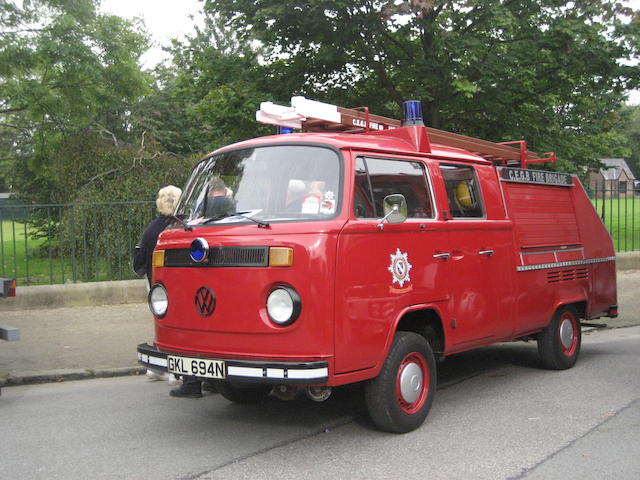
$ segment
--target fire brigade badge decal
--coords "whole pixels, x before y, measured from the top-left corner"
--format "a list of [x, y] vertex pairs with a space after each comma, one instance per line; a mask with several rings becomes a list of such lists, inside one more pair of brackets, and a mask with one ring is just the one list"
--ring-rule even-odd
[[402, 253], [398, 247], [395, 254], [390, 254], [391, 263], [388, 267], [388, 269], [391, 273], [393, 278], [392, 284], [398, 283], [401, 289], [405, 284], [410, 282], [410, 271], [412, 267], [408, 260], [408, 253]]

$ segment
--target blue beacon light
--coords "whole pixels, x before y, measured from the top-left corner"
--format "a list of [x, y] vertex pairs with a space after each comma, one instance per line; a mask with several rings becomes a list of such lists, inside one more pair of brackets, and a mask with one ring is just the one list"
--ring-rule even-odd
[[197, 238], [192, 241], [189, 251], [190, 257], [193, 261], [197, 263], [201, 263], [205, 261], [208, 257], [209, 250], [209, 246], [206, 240], [202, 238]]
[[403, 103], [403, 111], [404, 119], [402, 123], [403, 126], [424, 126], [421, 102], [418, 100], [408, 100]]
[[277, 126], [277, 134], [289, 134], [293, 133], [293, 129], [289, 127], [281, 126]]

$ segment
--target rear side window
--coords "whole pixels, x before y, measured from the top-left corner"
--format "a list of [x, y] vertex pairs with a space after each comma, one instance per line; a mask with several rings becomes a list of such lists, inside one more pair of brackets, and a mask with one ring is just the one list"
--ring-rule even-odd
[[453, 165], [442, 164], [440, 167], [444, 180], [448, 199], [449, 207], [452, 217], [457, 218], [464, 218], [469, 217], [474, 218], [483, 217], [484, 213], [479, 189], [477, 177], [473, 168], [469, 166]]
[[356, 161], [354, 211], [357, 218], [380, 218], [384, 216], [383, 207], [383, 199], [387, 196], [393, 194], [402, 194], [407, 200], [408, 218], [433, 218], [434, 211], [429, 187], [423, 163], [417, 162], [363, 157], [359, 157]]

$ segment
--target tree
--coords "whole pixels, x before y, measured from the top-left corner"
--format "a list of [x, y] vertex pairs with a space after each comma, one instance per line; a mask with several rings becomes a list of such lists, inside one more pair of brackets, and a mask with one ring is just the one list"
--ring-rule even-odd
[[[51, 180], [56, 186], [65, 188], [72, 192], [74, 203], [80, 204], [63, 210], [64, 214], [61, 223], [53, 222], [49, 216], [32, 216], [31, 221], [46, 238], [57, 254], [72, 257], [72, 252], [92, 252], [83, 261], [83, 268], [78, 269], [77, 276], [83, 281], [99, 279], [100, 273], [111, 272], [111, 278], [130, 278], [133, 274], [130, 265], [132, 248], [139, 240], [144, 227], [156, 215], [155, 205], [151, 204], [159, 188], [171, 184], [182, 187], [186, 181], [194, 159], [171, 154], [151, 138], [141, 137], [139, 145], [127, 144], [119, 141], [116, 137], [104, 136], [97, 132], [87, 129], [67, 138], [53, 155], [55, 160], [52, 169], [55, 173]], [[138, 204], [117, 205], [113, 202], [129, 202], [133, 201], [145, 202]], [[85, 162], [86, 157], [93, 160], [89, 163]]]
[[625, 138], [625, 145], [629, 150], [620, 157], [625, 157], [629, 166], [637, 179], [640, 179], [640, 105], [624, 105], [619, 112], [619, 120], [616, 125], [616, 130], [618, 134]]
[[138, 129], [146, 130], [172, 152], [185, 155], [204, 154], [224, 145], [274, 131], [255, 123], [254, 117], [258, 104], [270, 96], [268, 86], [265, 81], [265, 68], [259, 64], [257, 51], [246, 41], [241, 40], [215, 16], [206, 17], [203, 28], [196, 27], [195, 34], [182, 42], [174, 40], [170, 49], [171, 59], [169, 64], [158, 67], [155, 72], [157, 81], [152, 94], [148, 96], [135, 107], [133, 117]]
[[333, 102], [354, 105], [368, 104], [375, 112], [399, 117], [401, 101], [413, 98], [422, 99], [427, 125], [496, 141], [526, 138], [534, 151], [554, 150], [564, 161], [563, 168], [574, 169], [581, 163], [610, 152], [619, 142], [620, 138], [612, 134], [612, 116], [622, 102], [626, 91], [640, 85], [639, 67], [631, 64], [638, 53], [639, 16], [620, 2], [608, 0], [412, 0], [297, 0], [286, 2], [278, 0], [205, 0], [205, 11], [211, 15], [221, 15], [229, 19], [229, 24], [246, 37], [260, 40], [267, 48], [273, 76], [291, 91]]
[[140, 26], [117, 17], [97, 14], [97, 0], [24, 0], [19, 6], [13, 1], [0, 0], [0, 127], [3, 138], [2, 163], [21, 193], [32, 201], [55, 202], [68, 197], [68, 190], [58, 191], [53, 188], [52, 154], [65, 140], [79, 131], [90, 127], [105, 133], [124, 136], [129, 128], [127, 114], [132, 103], [148, 90], [149, 77], [139, 68], [138, 58], [148, 45]]

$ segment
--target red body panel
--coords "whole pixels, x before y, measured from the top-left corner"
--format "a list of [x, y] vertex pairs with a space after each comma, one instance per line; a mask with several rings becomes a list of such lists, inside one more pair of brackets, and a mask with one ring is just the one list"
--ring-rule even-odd
[[[154, 269], [154, 282], [163, 282], [171, 300], [166, 316], [156, 320], [156, 343], [162, 350], [232, 358], [311, 359], [329, 358], [333, 353], [333, 322], [326, 320], [333, 318], [333, 287], [335, 251], [338, 231], [341, 225], [338, 221], [313, 225], [314, 231], [309, 232], [309, 224], [274, 224], [267, 233], [254, 225], [197, 229], [197, 236], [207, 239], [211, 246], [225, 245], [244, 246], [268, 245], [293, 247], [296, 269], [277, 267], [222, 267], [218, 268], [196, 267], [167, 267]], [[270, 322], [266, 313], [265, 303], [268, 293], [276, 285], [294, 285], [302, 299], [303, 309], [297, 322], [287, 327], [277, 327]], [[156, 249], [188, 248], [195, 234], [176, 227], [163, 233]], [[211, 317], [203, 317], [196, 310], [194, 301], [196, 292], [202, 286], [209, 286], [216, 296], [216, 309]], [[312, 331], [313, 343], [308, 341]], [[313, 301], [324, 298], [328, 301]]]
[[[374, 377], [382, 366], [397, 326], [407, 311], [432, 310], [442, 325], [444, 355], [540, 331], [547, 325], [559, 305], [585, 301], [587, 318], [602, 315], [616, 302], [612, 241], [576, 179], [573, 187], [504, 182], [489, 162], [461, 150], [431, 145], [431, 154], [421, 154], [402, 136], [380, 131], [376, 135], [320, 134], [288, 135], [286, 141], [328, 144], [341, 150], [344, 159], [342, 209], [334, 220], [322, 222], [272, 223], [267, 230], [252, 224], [198, 227], [191, 231], [176, 227], [162, 233], [156, 250], [188, 248], [195, 237], [205, 238], [210, 246], [284, 246], [294, 248], [292, 267], [159, 267], [154, 270], [154, 282], [164, 283], [170, 300], [166, 317], [156, 319], [156, 346], [163, 351], [224, 359], [302, 361], [327, 360], [330, 386]], [[379, 226], [380, 220], [357, 218], [354, 213], [354, 167], [357, 156], [373, 153], [384, 158], [423, 162], [434, 199], [434, 218], [410, 218], [402, 223]], [[451, 219], [444, 182], [439, 163], [474, 165], [485, 211], [482, 218]], [[269, 320], [265, 306], [268, 293], [276, 285], [289, 285], [298, 291], [303, 306], [300, 316], [291, 326], [278, 327]], [[202, 286], [209, 286], [217, 298], [214, 315], [204, 318], [194, 309], [195, 292]], [[279, 136], [252, 140], [232, 147], [263, 145], [285, 141]], [[407, 275], [398, 281], [393, 260], [403, 255]], [[446, 253], [449, 258], [433, 258]]]

